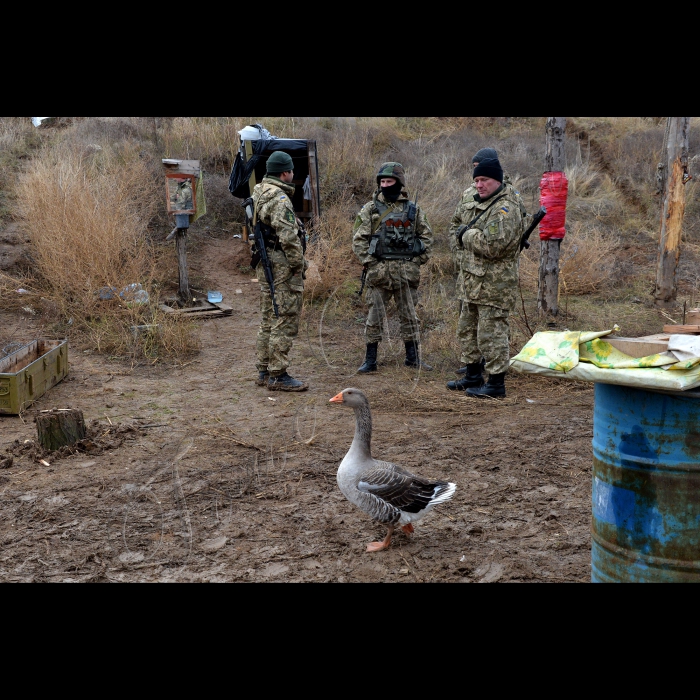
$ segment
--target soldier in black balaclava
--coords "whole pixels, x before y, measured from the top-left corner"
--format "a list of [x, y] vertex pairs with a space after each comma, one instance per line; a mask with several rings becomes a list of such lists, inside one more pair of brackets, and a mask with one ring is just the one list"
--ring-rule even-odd
[[420, 207], [410, 201], [406, 187], [405, 169], [398, 163], [385, 163], [377, 175], [378, 188], [372, 201], [366, 205], [358, 215], [354, 230], [353, 250], [367, 272], [367, 298], [370, 307], [366, 330], [367, 350], [365, 362], [359, 370], [362, 375], [378, 371], [377, 359], [379, 343], [383, 340], [383, 329], [388, 305], [394, 298], [401, 320], [401, 332], [406, 348], [406, 366], [414, 369], [433, 370], [421, 359], [420, 338], [420, 323], [416, 311], [422, 266], [428, 262], [433, 244], [433, 234], [427, 219]]

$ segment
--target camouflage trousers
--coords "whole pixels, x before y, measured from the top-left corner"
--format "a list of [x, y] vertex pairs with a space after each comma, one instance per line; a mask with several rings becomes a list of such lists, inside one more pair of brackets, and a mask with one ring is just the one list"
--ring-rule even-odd
[[507, 373], [510, 362], [510, 338], [509, 311], [493, 307], [473, 304], [463, 302], [458, 328], [458, 338], [460, 343], [462, 355], [461, 360], [464, 364], [478, 364], [484, 357], [486, 360], [486, 370], [492, 375]]
[[257, 369], [261, 372], [269, 372], [271, 376], [279, 376], [285, 373], [289, 366], [289, 355], [299, 331], [299, 324], [302, 307], [303, 292], [291, 290], [287, 284], [281, 284], [276, 290], [276, 298], [280, 314], [279, 319], [275, 317], [272, 300], [268, 287], [262, 288], [261, 301], [262, 320], [257, 340]]
[[401, 323], [401, 334], [404, 342], [420, 342], [420, 322], [417, 315], [416, 308], [418, 301], [418, 290], [407, 283], [398, 289], [387, 289], [375, 287], [369, 287], [367, 294], [367, 298], [369, 305], [369, 313], [366, 328], [366, 340], [367, 344], [379, 343], [383, 341], [384, 331], [388, 317], [387, 308], [393, 298], [398, 311]]

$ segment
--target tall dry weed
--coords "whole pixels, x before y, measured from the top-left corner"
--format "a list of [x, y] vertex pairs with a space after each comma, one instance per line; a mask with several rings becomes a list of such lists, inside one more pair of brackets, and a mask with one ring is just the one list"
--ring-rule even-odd
[[[64, 321], [59, 327], [67, 333], [78, 333], [87, 344], [100, 352], [148, 358], [154, 347], [160, 348], [162, 357], [196, 349], [196, 339], [186, 340], [192, 329], [159, 316], [156, 285], [162, 269], [158, 254], [149, 242], [148, 225], [160, 199], [154, 188], [151, 172], [136, 150], [124, 147], [117, 152], [106, 149], [91, 151], [66, 147], [47, 150], [33, 161], [17, 187], [18, 209], [29, 237], [37, 288], [41, 289], [42, 305]], [[153, 300], [151, 304], [140, 303], [122, 292], [134, 284], [140, 284]], [[146, 325], [158, 330], [150, 335], [134, 334], [131, 328]]]
[[68, 150], [56, 149], [45, 153], [33, 161], [17, 188], [18, 208], [27, 230], [37, 274], [65, 316], [79, 312], [81, 316], [92, 316], [100, 301], [99, 291], [107, 286], [122, 290], [130, 284], [137, 283], [149, 287], [153, 277], [153, 261], [148, 249], [147, 229], [155, 204], [149, 185], [149, 175], [145, 164], [136, 157], [126, 159], [104, 151], [89, 157]]
[[[605, 290], [609, 291], [611, 286], [617, 281], [617, 253], [620, 247], [620, 239], [617, 235], [603, 232], [594, 225], [576, 222], [570, 227], [567, 237], [562, 244], [560, 286], [562, 293], [571, 296], [581, 296], [595, 294]], [[540, 246], [537, 242], [530, 251], [525, 252], [521, 258], [521, 277], [523, 289], [530, 295], [536, 294], [539, 282]]]

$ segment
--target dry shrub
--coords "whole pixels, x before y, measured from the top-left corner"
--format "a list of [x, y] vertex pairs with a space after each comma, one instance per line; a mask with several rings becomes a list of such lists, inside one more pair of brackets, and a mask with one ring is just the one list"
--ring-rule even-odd
[[120, 358], [127, 358], [133, 361], [144, 360], [154, 361], [167, 360], [183, 360], [199, 351], [200, 345], [197, 325], [194, 320], [165, 313], [154, 303], [141, 306], [124, 306], [117, 303], [112, 303], [112, 308], [87, 321], [85, 335], [89, 346], [100, 353]]
[[[38, 289], [42, 292], [43, 304], [63, 320], [62, 331], [80, 334], [96, 350], [113, 354], [150, 357], [154, 351], [169, 357], [197, 349], [190, 325], [161, 318], [156, 304], [139, 304], [119, 294], [130, 285], [139, 284], [155, 300], [155, 285], [162, 267], [148, 237], [147, 226], [160, 199], [153, 190], [153, 182], [148, 167], [135, 150], [124, 147], [118, 152], [103, 149], [87, 154], [64, 147], [45, 152], [33, 161], [17, 187], [19, 209], [29, 236]], [[132, 326], [155, 325], [161, 327], [153, 339], [133, 335]], [[111, 300], [103, 298], [106, 289], [114, 289]]]
[[33, 162], [17, 188], [18, 203], [29, 237], [37, 274], [65, 315], [92, 316], [99, 303], [99, 290], [109, 286], [121, 290], [131, 283], [141, 283], [147, 289], [153, 277], [152, 260], [147, 242], [147, 226], [155, 204], [149, 187], [146, 166], [136, 157], [126, 162], [103, 151], [92, 157], [84, 157], [63, 149], [45, 153]]
[[348, 206], [339, 205], [325, 211], [316, 227], [315, 232], [307, 252], [307, 257], [319, 275], [310, 275], [307, 284], [307, 298], [313, 301], [326, 298], [345, 283], [354, 278], [360, 279], [361, 268], [352, 250], [352, 239], [353, 223], [357, 213]]
[[[560, 286], [563, 293], [573, 297], [598, 293], [613, 284], [616, 280], [617, 252], [620, 246], [620, 238], [616, 235], [602, 232], [594, 225], [575, 222], [570, 228], [567, 237], [562, 245]], [[523, 289], [531, 294], [537, 292], [539, 281], [540, 244], [535, 242], [530, 251], [525, 252], [521, 258], [521, 278]]]
[[[24, 277], [12, 276], [0, 271], [0, 308], [6, 311], [19, 311], [26, 307], [30, 306], [40, 300], [40, 295], [34, 287], [33, 280], [28, 277]], [[20, 289], [28, 293], [17, 293]]]
[[561, 265], [561, 283], [563, 291], [570, 296], [579, 296], [597, 293], [614, 283], [616, 279], [616, 254], [620, 247], [620, 240], [618, 236], [601, 232], [597, 227], [584, 224], [575, 224], [563, 247]]

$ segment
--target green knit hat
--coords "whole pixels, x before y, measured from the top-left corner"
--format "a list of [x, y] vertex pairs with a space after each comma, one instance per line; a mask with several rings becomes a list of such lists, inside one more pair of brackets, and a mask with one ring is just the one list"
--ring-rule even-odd
[[378, 185], [382, 179], [389, 178], [397, 179], [405, 189], [406, 185], [406, 175], [404, 167], [400, 163], [390, 162], [382, 165], [377, 177]]
[[267, 163], [267, 173], [270, 175], [277, 175], [294, 170], [294, 163], [292, 158], [287, 153], [280, 151], [274, 153], [269, 159]]

